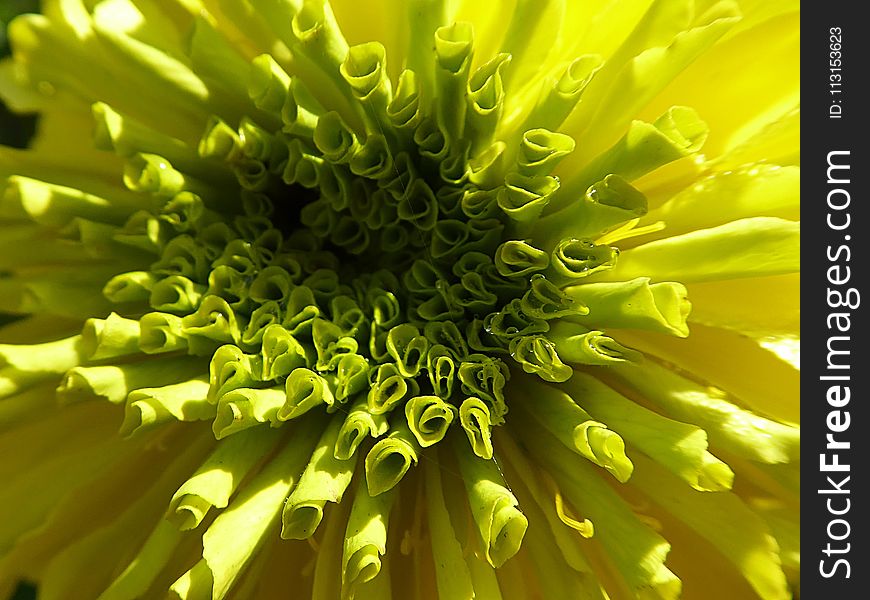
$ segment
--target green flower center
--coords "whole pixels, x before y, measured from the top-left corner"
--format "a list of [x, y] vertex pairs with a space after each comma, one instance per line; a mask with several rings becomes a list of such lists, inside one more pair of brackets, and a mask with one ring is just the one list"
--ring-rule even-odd
[[[113, 238], [128, 247], [160, 255], [147, 271], [132, 271], [111, 278], [103, 295], [124, 307], [144, 302], [152, 309], [134, 320], [113, 316], [89, 322], [83, 335], [91, 360], [139, 351], [151, 354], [178, 353], [211, 358], [206, 400], [215, 408], [213, 429], [218, 440], [264, 422], [276, 427], [314, 409], [348, 415], [335, 436], [334, 458], [350, 459], [366, 437], [383, 437], [366, 455], [367, 488], [374, 496], [396, 486], [423, 449], [442, 440], [454, 422], [464, 430], [475, 454], [492, 459], [491, 428], [504, 423], [509, 409], [503, 390], [519, 370], [549, 382], [565, 382], [575, 373], [568, 364], [606, 365], [639, 357], [589, 323], [639, 324], [684, 336], [688, 305], [682, 285], [647, 280], [581, 285], [587, 276], [614, 268], [619, 250], [601, 241], [620, 238], [646, 211], [646, 198], [626, 181], [698, 148], [707, 130], [690, 109], [674, 108], [653, 125], [635, 122], [626, 137], [589, 165], [571, 185], [564, 189], [551, 171], [575, 147], [574, 139], [541, 127], [557, 125], [576, 103], [601, 62], [587, 56], [572, 63], [526, 118], [514, 145], [496, 139], [503, 126], [509, 55], [499, 54], [472, 71], [473, 34], [469, 24], [459, 23], [436, 30], [434, 55], [422, 59], [426, 83], [410, 67], [401, 73], [395, 92], [387, 75], [385, 49], [376, 42], [347, 48], [337, 69], [328, 69], [331, 21], [322, 17], [323, 35], [300, 45], [301, 64], [310, 59], [315, 79], [343, 111], [325, 109], [301, 76], [290, 78], [269, 54], [254, 59], [247, 93], [256, 109], [235, 128], [213, 116], [196, 152], [101, 103], [94, 105], [97, 145], [127, 157], [124, 180], [129, 189], [147, 195], [152, 208], [137, 210]], [[587, 456], [624, 479], [631, 464], [605, 433], [583, 436]], [[159, 394], [144, 394], [128, 404], [125, 432], [182, 413], [160, 405]], [[79, 384], [72, 372], [61, 387], [70, 395]], [[100, 204], [82, 194], [68, 202]]]

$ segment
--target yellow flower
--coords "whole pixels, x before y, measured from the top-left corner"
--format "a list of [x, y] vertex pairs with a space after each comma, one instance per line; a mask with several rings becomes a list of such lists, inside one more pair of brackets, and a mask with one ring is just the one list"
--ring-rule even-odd
[[13, 109], [41, 113], [37, 136], [26, 151], [0, 146], [0, 311], [21, 317], [0, 329], [0, 584], [0, 596], [29, 581], [43, 598], [381, 598], [510, 600], [572, 598], [782, 599], [799, 593], [798, 259], [798, 5], [791, 1], [622, 0], [618, 2], [415, 0], [44, 0], [42, 15], [22, 15], [8, 26], [14, 59], [0, 63], [0, 93]]

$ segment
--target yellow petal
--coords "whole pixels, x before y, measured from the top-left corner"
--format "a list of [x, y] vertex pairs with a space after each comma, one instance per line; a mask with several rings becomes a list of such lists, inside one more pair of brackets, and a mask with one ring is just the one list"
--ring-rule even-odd
[[[796, 11], [778, 15], [719, 43], [683, 72], [652, 102], [644, 110], [643, 116], [652, 117], [676, 102], [694, 107], [710, 127], [710, 135], [703, 151], [709, 157], [716, 157], [739, 145], [770, 121], [771, 116], [778, 116], [793, 108], [799, 99], [799, 67], [800, 63], [799, 42], [799, 16]], [[743, 67], [751, 62], [757, 68], [747, 69]], [[756, 61], [754, 57], [765, 56], [764, 61]], [[722, 85], [723, 79], [727, 79], [727, 85]]]
[[800, 430], [796, 427], [788, 426], [757, 415], [734, 404], [734, 399], [719, 389], [702, 385], [648, 359], [639, 365], [609, 369], [613, 374], [633, 389], [622, 392], [642, 403], [651, 403], [655, 408], [676, 419], [699, 426], [706, 431], [713, 446], [727, 453], [729, 463], [733, 454], [758, 462], [775, 464], [799, 460], [800, 448]]
[[625, 501], [594, 471], [582, 462], [571, 458], [570, 451], [561, 446], [554, 438], [544, 431], [526, 425], [515, 429], [536, 459], [550, 471], [571, 504], [594, 522], [596, 529], [593, 541], [598, 540], [607, 558], [619, 575], [616, 580], [630, 589], [632, 595], [651, 598], [676, 599], [680, 596], [681, 582], [664, 563], [671, 546], [665, 539], [640, 521]]
[[[148, 489], [137, 501], [129, 503], [118, 518], [100, 528], [94, 529], [59, 552], [48, 564], [40, 581], [39, 592], [41, 597], [60, 600], [68, 597], [69, 589], [73, 586], [84, 596], [94, 597], [106, 587], [106, 582], [115, 570], [125, 566], [123, 561], [139, 548], [146, 540], [155, 517], [159, 518], [160, 501], [174, 485], [177, 478], [183, 476], [213, 443], [209, 436], [201, 434], [198, 438], [188, 439], [188, 447], [169, 463]], [[148, 565], [144, 572], [136, 573], [143, 578], [139, 582], [129, 581], [132, 586], [147, 589], [149, 581], [162, 567], [161, 561], [167, 561], [172, 557], [171, 553], [154, 556], [155, 562]], [[114, 598], [133, 598], [120, 591]], [[153, 543], [144, 552], [149, 553], [155, 550]]]
[[[609, 69], [607, 63], [590, 85], [579, 108], [564, 125], [568, 132], [575, 131], [589, 142], [581, 146], [561, 165], [566, 169], [583, 164], [615, 140], [630, 121], [661, 90], [739, 20], [737, 7], [731, 2], [724, 1], [716, 4], [703, 14], [693, 18], [691, 2], [662, 2], [673, 10], [678, 6], [689, 18], [684, 30], [668, 35], [667, 30], [679, 25], [679, 20], [666, 24], [664, 10], [650, 11], [651, 18], [646, 19], [615, 58], [611, 56]], [[691, 102], [677, 101], [672, 104], [694, 106]], [[703, 111], [699, 110], [700, 117], [707, 121]], [[669, 107], [662, 107], [659, 115]], [[638, 34], [646, 29], [645, 35]]]
[[450, 514], [444, 498], [441, 482], [441, 473], [433, 461], [427, 461], [424, 465], [426, 484], [427, 512], [432, 540], [432, 550], [435, 556], [436, 578], [439, 596], [445, 598], [454, 598], [458, 600], [470, 600], [476, 597], [468, 567], [462, 555], [462, 549], [456, 538], [450, 519]]
[[767, 529], [762, 520], [743, 503], [736, 494], [726, 492], [702, 495], [688, 489], [649, 461], [640, 460], [632, 484], [645, 492], [648, 497], [687, 524], [716, 547], [729, 561], [733, 562], [763, 600], [785, 600], [791, 598], [781, 566], [776, 542]]
[[800, 274], [788, 274], [778, 276], [689, 284], [687, 288], [693, 309], [689, 319], [691, 323], [727, 329], [757, 338], [764, 338], [768, 336], [800, 336]]
[[760, 164], [746, 166], [736, 170], [713, 174], [681, 192], [663, 205], [651, 211], [641, 219], [640, 225], [664, 220], [665, 228], [656, 236], [661, 237], [679, 235], [695, 230], [718, 226], [735, 220], [758, 216], [773, 217], [797, 221], [800, 216], [800, 168]]
[[[800, 397], [799, 372], [792, 366], [761, 346], [752, 339], [721, 329], [694, 325], [690, 337], [683, 339], [624, 331], [614, 332], [615, 337], [650, 356], [670, 362], [681, 370], [706, 383], [720, 388], [730, 393], [743, 404], [762, 414], [787, 423], [799, 423], [799, 403], [794, 400]], [[728, 356], [730, 360], [722, 361], [721, 356]]]
[[[566, 564], [579, 573], [583, 573], [594, 578], [594, 572], [583, 551], [582, 539], [595, 535], [589, 533], [594, 527], [588, 519], [584, 519], [583, 527], [586, 532], [578, 531], [563, 520], [559, 510], [559, 503], [555, 497], [551, 498], [545, 490], [545, 485], [539, 480], [539, 476], [530, 458], [526, 456], [509, 436], [501, 436], [499, 448], [504, 453], [506, 474], [515, 476], [510, 481], [518, 480], [527, 492], [529, 499], [522, 499], [522, 490], [518, 490], [523, 508], [528, 508], [530, 499], [536, 504], [548, 526], [554, 542], [559, 549]], [[542, 527], [542, 521], [533, 519], [533, 526]], [[558, 491], [556, 484], [551, 480], [554, 490]]]
[[775, 275], [800, 271], [800, 223], [772, 217], [754, 217], [647, 243], [625, 251], [620, 256], [615, 268], [592, 275], [596, 281], [615, 281], [647, 276], [654, 281], [678, 281], [686, 283]]

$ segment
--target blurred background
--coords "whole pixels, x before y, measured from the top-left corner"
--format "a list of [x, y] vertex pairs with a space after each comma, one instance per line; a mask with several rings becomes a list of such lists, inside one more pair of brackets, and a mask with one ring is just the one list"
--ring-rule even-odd
[[[35, 115], [16, 115], [10, 112], [0, 99], [0, 144], [21, 148], [26, 146], [34, 133], [37, 119]], [[6, 31], [7, 25], [17, 14], [39, 12], [39, 0], [0, 0], [0, 60], [8, 59], [9, 49]]]

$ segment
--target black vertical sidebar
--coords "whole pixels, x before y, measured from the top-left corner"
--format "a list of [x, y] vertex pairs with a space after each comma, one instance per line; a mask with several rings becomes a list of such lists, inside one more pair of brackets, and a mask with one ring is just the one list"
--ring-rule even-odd
[[870, 572], [867, 515], [870, 484], [870, 414], [866, 406], [870, 376], [870, 332], [867, 327], [870, 296], [866, 283], [870, 268], [868, 195], [870, 134], [867, 71], [870, 64], [870, 24], [859, 16], [860, 2], [802, 2], [801, 48], [802, 244], [802, 364], [801, 421], [802, 428], [801, 539], [802, 571], [801, 596], [808, 599], [825, 598], [853, 599], [866, 598]]

